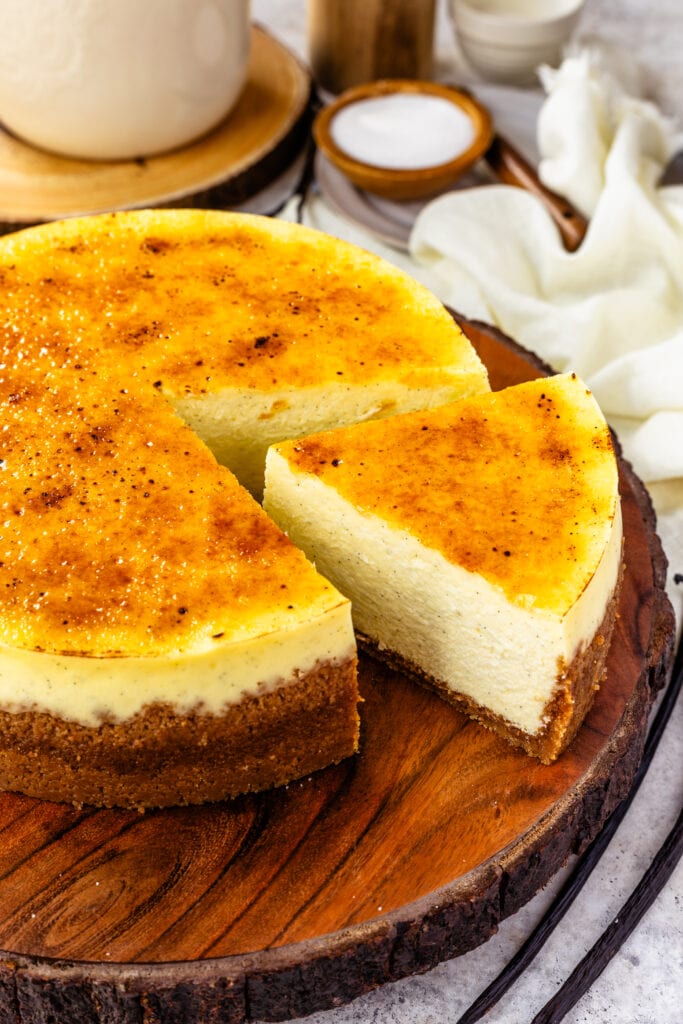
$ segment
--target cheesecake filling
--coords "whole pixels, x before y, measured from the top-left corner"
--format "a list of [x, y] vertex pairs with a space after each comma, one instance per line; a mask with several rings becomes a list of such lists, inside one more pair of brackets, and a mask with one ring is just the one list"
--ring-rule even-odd
[[341, 664], [356, 657], [356, 647], [348, 601], [342, 601], [322, 615], [292, 627], [223, 644], [213, 639], [191, 651], [154, 657], [92, 657], [39, 651], [4, 645], [0, 649], [0, 705], [7, 711], [37, 710], [94, 728], [103, 722], [124, 720], [157, 703], [170, 704], [179, 715], [194, 711], [216, 715], [247, 697], [257, 696], [294, 682], [320, 664]]
[[592, 641], [619, 578], [622, 546], [621, 511], [617, 501], [603, 554], [590, 579], [576, 600], [560, 615], [534, 606], [534, 595], [520, 594], [513, 600], [485, 578], [448, 561], [440, 551], [425, 547], [414, 535], [361, 512], [315, 476], [294, 472], [277, 450], [271, 449], [267, 458], [264, 509], [316, 565], [317, 569], [352, 601], [354, 626], [384, 648], [395, 652], [453, 691], [468, 697], [531, 736], [544, 727], [544, 712], [564, 671], [582, 647]]
[[168, 396], [177, 414], [204, 442], [220, 464], [228, 467], [243, 485], [257, 497], [262, 495], [265, 459], [268, 447], [284, 438], [290, 438], [405, 412], [436, 408], [454, 400], [478, 394], [488, 389], [485, 371], [473, 362], [471, 366], [456, 371], [412, 370], [404, 384], [388, 381], [376, 381], [360, 386], [352, 384], [331, 389], [323, 386], [280, 390], [270, 392], [233, 388], [198, 396], [190, 395]]

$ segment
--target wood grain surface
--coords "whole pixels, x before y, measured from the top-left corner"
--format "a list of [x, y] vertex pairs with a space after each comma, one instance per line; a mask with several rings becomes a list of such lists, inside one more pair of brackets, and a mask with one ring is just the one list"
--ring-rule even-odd
[[350, 87], [375, 80], [391, 78], [430, 79], [432, 75], [435, 19], [435, 0], [347, 0], [343, 5], [336, 0], [309, 0], [307, 7], [307, 38], [312, 70], [319, 86], [332, 93], [339, 93]]
[[106, 162], [65, 158], [33, 147], [0, 128], [0, 233], [57, 218], [123, 209], [168, 205], [235, 205], [272, 181], [298, 155], [310, 123], [311, 75], [292, 53], [261, 27], [252, 28], [252, 50], [246, 84], [235, 108], [217, 128], [186, 147], [144, 159]]
[[[605, 682], [577, 739], [553, 766], [543, 766], [470, 721], [431, 694], [367, 657], [361, 657], [362, 738], [359, 756], [279, 790], [209, 806], [138, 813], [55, 805], [11, 794], [0, 795], [0, 948], [0, 1020], [15, 1023], [240, 1022], [251, 1019], [282, 1020], [343, 1002], [379, 984], [424, 969], [473, 947], [494, 933], [498, 921], [521, 907], [571, 854], [583, 848], [628, 790], [641, 754], [650, 704], [669, 667], [674, 621], [663, 589], [665, 566], [648, 497], [628, 466], [620, 463], [626, 551], [626, 574]], [[491, 328], [465, 323], [499, 387], [541, 374], [544, 368]]]

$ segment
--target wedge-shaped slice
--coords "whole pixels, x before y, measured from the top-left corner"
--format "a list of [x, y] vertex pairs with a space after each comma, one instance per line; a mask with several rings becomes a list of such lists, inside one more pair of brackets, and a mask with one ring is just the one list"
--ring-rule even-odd
[[574, 374], [531, 382], [433, 410], [311, 436], [275, 446], [267, 455], [265, 509], [353, 603], [354, 624], [376, 653], [403, 668], [484, 723], [546, 762], [555, 759], [577, 731], [603, 674], [614, 619], [621, 564], [622, 532], [616, 461], [607, 425], [592, 395]]
[[102, 374], [98, 363], [82, 362], [66, 371], [44, 359], [39, 388], [35, 383], [41, 361], [38, 354], [19, 361], [0, 385], [0, 403], [4, 412], [0, 620], [0, 787], [50, 799], [133, 806], [152, 806], [212, 800], [285, 782], [354, 753], [358, 730], [355, 645], [349, 603], [325, 581], [195, 435], [151, 389], [129, 394], [127, 377]]
[[261, 495], [266, 448], [275, 441], [392, 413], [442, 404], [489, 388], [486, 371], [471, 345], [440, 302], [416, 281], [378, 257], [317, 231], [263, 217], [198, 210], [160, 210], [127, 212], [42, 225], [1, 240], [0, 275], [3, 279], [3, 316], [14, 332], [56, 360], [70, 354], [73, 363], [87, 346], [97, 351], [99, 372], [125, 366], [129, 388], [154, 387], [254, 494]]

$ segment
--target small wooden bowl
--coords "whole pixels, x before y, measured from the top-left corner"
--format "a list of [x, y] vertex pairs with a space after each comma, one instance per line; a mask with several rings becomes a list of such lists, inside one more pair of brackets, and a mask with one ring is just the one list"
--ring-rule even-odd
[[[348, 89], [317, 115], [313, 125], [313, 132], [316, 144], [325, 157], [359, 188], [392, 200], [409, 200], [426, 198], [437, 194], [450, 186], [486, 152], [493, 138], [494, 130], [489, 112], [471, 96], [452, 87], [433, 82], [403, 79], [391, 79], [372, 82]], [[341, 109], [352, 104], [398, 93], [407, 93], [438, 97], [452, 103], [469, 117], [474, 129], [473, 141], [467, 148], [449, 161], [425, 167], [404, 169], [382, 166], [358, 160], [340, 147], [333, 138], [332, 122]]]

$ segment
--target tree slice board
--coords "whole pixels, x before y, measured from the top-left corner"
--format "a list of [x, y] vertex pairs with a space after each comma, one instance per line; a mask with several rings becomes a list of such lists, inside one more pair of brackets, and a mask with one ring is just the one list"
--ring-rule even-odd
[[121, 209], [168, 205], [227, 206], [238, 203], [265, 185], [286, 168], [301, 148], [310, 122], [311, 79], [308, 71], [289, 50], [263, 29], [253, 26], [250, 62], [245, 87], [234, 109], [216, 129], [186, 147], [145, 159], [107, 162], [69, 159], [33, 147], [0, 128], [0, 233], [59, 218]]
[[[628, 790], [641, 755], [651, 702], [670, 666], [674, 624], [664, 589], [665, 564], [647, 494], [627, 464], [621, 461], [626, 573], [606, 679], [576, 740], [552, 767], [540, 765], [389, 668], [361, 655], [362, 735], [360, 755], [281, 789], [220, 804], [145, 813], [52, 804], [12, 794], [0, 795], [0, 949], [0, 1019], [15, 1024], [136, 1024], [162, 1022], [241, 1024], [250, 1019], [283, 1020], [344, 1002], [375, 986], [430, 967], [486, 941], [501, 920], [528, 901], [572, 853], [583, 849]], [[489, 367], [494, 388], [542, 375], [542, 365], [490, 327], [465, 321], [464, 326]]]

